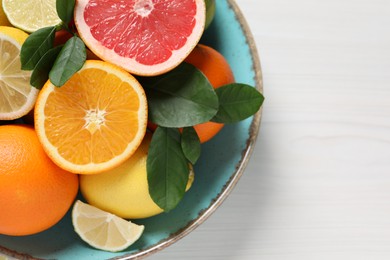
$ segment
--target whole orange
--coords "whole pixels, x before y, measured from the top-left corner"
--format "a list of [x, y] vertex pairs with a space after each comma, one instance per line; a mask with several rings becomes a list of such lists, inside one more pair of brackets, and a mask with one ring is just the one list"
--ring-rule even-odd
[[54, 46], [58, 46], [66, 43], [69, 39], [73, 37], [72, 33], [71, 33], [64, 29], [60, 30], [55, 32], [54, 45]]
[[[211, 47], [202, 44], [198, 44], [184, 61], [193, 65], [201, 71], [207, 78], [213, 87], [217, 88], [227, 84], [233, 83], [235, 82], [234, 75], [229, 64], [223, 55], [216, 50]], [[212, 138], [222, 129], [224, 125], [219, 123], [209, 122], [199, 124], [194, 126], [202, 144]]]
[[40, 232], [49, 228], [56, 224], [66, 213], [71, 206], [77, 194], [79, 182], [77, 175], [64, 171], [53, 163], [45, 153], [41, 145], [33, 128], [29, 126], [21, 125], [4, 125], [0, 127], [0, 156], [1, 160], [0, 169], [0, 234], [17, 236], [34, 234]]

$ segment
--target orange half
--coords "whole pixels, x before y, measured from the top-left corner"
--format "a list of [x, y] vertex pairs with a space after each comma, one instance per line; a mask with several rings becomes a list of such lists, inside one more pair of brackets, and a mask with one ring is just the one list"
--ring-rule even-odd
[[49, 157], [60, 167], [74, 173], [91, 174], [111, 169], [128, 159], [137, 149], [145, 135], [147, 122], [147, 103], [146, 96], [142, 87], [134, 77], [122, 69], [107, 62], [90, 60], [86, 62], [81, 70], [77, 73], [61, 87], [55, 87], [49, 80], [43, 87], [38, 97], [35, 109], [35, 128], [41, 143]]

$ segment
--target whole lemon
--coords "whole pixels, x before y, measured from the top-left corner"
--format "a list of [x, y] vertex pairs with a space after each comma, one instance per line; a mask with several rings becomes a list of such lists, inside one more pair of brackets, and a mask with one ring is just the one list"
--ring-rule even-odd
[[[141, 144], [135, 153], [125, 162], [118, 167], [102, 173], [91, 175], [80, 175], [80, 189], [83, 196], [89, 204], [126, 219], [134, 219], [145, 218], [153, 216], [163, 212], [159, 206], [155, 204], [149, 194], [147, 176], [146, 164], [149, 145], [151, 141], [151, 134], [147, 133]], [[192, 167], [190, 167], [191, 171], [186, 189], [189, 189], [193, 181], [193, 174]]]

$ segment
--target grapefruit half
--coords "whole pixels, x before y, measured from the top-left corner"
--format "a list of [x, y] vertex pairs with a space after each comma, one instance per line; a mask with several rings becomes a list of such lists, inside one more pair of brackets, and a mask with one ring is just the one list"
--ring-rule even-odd
[[77, 0], [75, 8], [75, 23], [80, 36], [91, 51], [104, 60], [115, 64], [135, 75], [148, 76], [160, 75], [174, 68], [182, 62], [196, 45], [203, 34], [206, 16], [205, 0]]

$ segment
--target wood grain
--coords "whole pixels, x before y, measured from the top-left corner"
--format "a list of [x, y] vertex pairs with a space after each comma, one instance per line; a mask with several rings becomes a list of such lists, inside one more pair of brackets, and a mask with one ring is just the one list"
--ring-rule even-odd
[[236, 0], [247, 20], [257, 43], [262, 65], [266, 98], [260, 135], [252, 158], [244, 175], [231, 195], [216, 213], [200, 227], [176, 244], [154, 255], [149, 259], [225, 259], [264, 259], [268, 260], [291, 259], [307, 260], [318, 259], [390, 259], [390, 2], [386, 0], [294, 0]]

